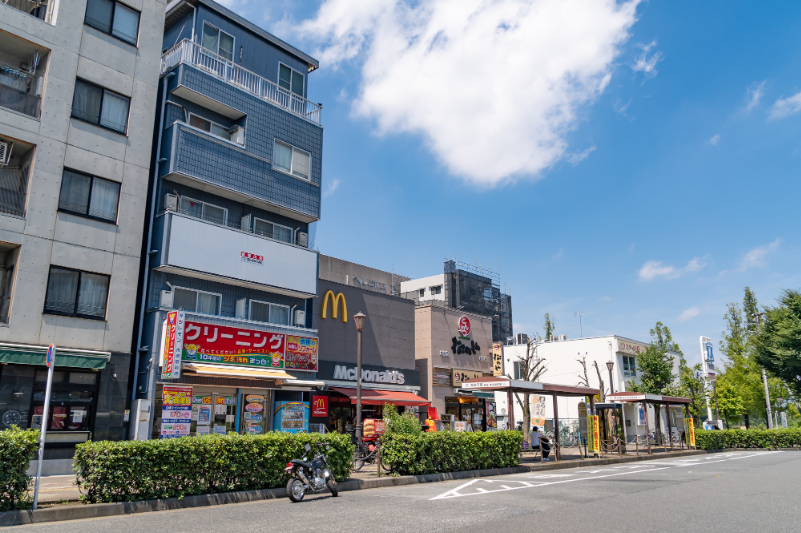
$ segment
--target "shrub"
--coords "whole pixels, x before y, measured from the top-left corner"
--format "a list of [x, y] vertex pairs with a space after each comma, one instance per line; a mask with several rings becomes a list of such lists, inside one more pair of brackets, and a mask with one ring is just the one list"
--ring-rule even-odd
[[768, 430], [752, 429], [748, 430], [733, 429], [729, 430], [696, 430], [696, 444], [699, 449], [751, 448], [781, 448], [801, 446], [801, 429], [778, 429]]
[[289, 460], [301, 458], [304, 454], [304, 445], [325, 442], [332, 443], [332, 449], [327, 453], [329, 465], [336, 479], [343, 480], [349, 476], [353, 450], [349, 435], [327, 434], [292, 434], [275, 432], [257, 436], [231, 434], [144, 441], [92, 442], [79, 445], [76, 449], [74, 464], [84, 503], [134, 501], [233, 491], [282, 487], [289, 481], [284, 469]]
[[12, 425], [11, 429], [0, 431], [0, 511], [6, 511], [30, 508], [32, 500], [27, 492], [32, 480], [26, 473], [30, 463], [36, 456], [38, 446], [39, 430], [24, 430]]
[[384, 409], [385, 435], [392, 434], [405, 434], [418, 435], [423, 433], [420, 421], [417, 415], [411, 410], [407, 411], [399, 415], [395, 406], [391, 404], [385, 404]]
[[418, 435], [402, 434], [389, 434], [384, 440], [382, 446], [382, 461], [391, 466], [392, 472], [402, 475], [411, 475], [518, 466], [523, 433], [516, 431], [468, 432], [445, 431], [433, 433], [422, 433]]

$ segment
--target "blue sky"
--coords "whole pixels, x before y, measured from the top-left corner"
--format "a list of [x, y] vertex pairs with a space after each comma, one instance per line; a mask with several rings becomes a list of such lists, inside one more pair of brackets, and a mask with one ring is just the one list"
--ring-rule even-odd
[[[801, 288], [798, 200], [801, 186], [797, 171], [801, 162], [801, 3], [653, 1], [636, 4], [583, 0], [516, 0], [407, 3], [402, 0], [290, 2], [227, 1], [228, 6], [321, 60], [321, 68], [310, 76], [309, 99], [324, 104], [323, 208], [315, 242], [322, 253], [415, 277], [440, 273], [443, 258], [450, 256], [498, 269], [512, 296], [515, 332], [540, 332], [545, 311], [556, 316], [557, 333], [579, 337], [578, 312], [583, 312], [584, 336], [615, 334], [645, 340], [657, 319], [669, 326], [690, 360], [699, 360], [699, 335], [720, 339], [726, 302], [741, 301], [743, 286], [750, 285], [762, 304], [770, 304], [783, 288]], [[476, 19], [487, 20], [491, 30], [477, 26]]]

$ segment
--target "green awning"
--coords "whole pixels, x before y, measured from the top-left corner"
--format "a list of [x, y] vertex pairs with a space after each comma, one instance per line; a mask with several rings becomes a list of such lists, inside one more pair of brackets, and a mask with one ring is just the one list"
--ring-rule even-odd
[[465, 396], [471, 396], [477, 398], [490, 399], [494, 399], [495, 395], [494, 392], [479, 391], [473, 390], [468, 390], [460, 389], [458, 394]]
[[[108, 354], [100, 352], [82, 352], [77, 350], [57, 349], [55, 367], [66, 367], [103, 370], [108, 360]], [[0, 363], [24, 364], [46, 367], [46, 353], [47, 347], [29, 346], [12, 346], [0, 344]]]

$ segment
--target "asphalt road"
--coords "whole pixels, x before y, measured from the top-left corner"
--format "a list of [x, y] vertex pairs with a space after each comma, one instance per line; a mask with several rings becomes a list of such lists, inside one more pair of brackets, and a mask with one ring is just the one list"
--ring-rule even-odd
[[451, 530], [497, 533], [512, 531], [614, 533], [687, 532], [778, 532], [801, 531], [801, 513], [797, 498], [801, 477], [801, 452], [782, 452], [743, 452], [705, 455], [679, 459], [663, 459], [606, 467], [573, 469], [388, 488], [345, 492], [335, 499], [326, 493], [309, 497], [296, 505], [285, 499], [173, 511], [147, 513], [108, 518], [25, 526], [19, 528], [64, 533], [125, 532], [298, 532], [427, 532]]

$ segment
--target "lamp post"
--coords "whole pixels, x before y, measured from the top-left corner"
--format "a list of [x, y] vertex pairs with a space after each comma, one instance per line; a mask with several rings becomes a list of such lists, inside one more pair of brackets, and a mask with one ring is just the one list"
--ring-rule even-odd
[[357, 442], [361, 442], [363, 436], [362, 415], [361, 389], [362, 373], [362, 332], [366, 317], [367, 316], [360, 312], [353, 316], [358, 332], [357, 349], [357, 399], [356, 412], [355, 431]]
[[614, 389], [612, 375], [612, 371], [614, 366], [614, 362], [610, 360], [606, 364], [609, 373], [610, 385], [610, 393], [614, 395]]

